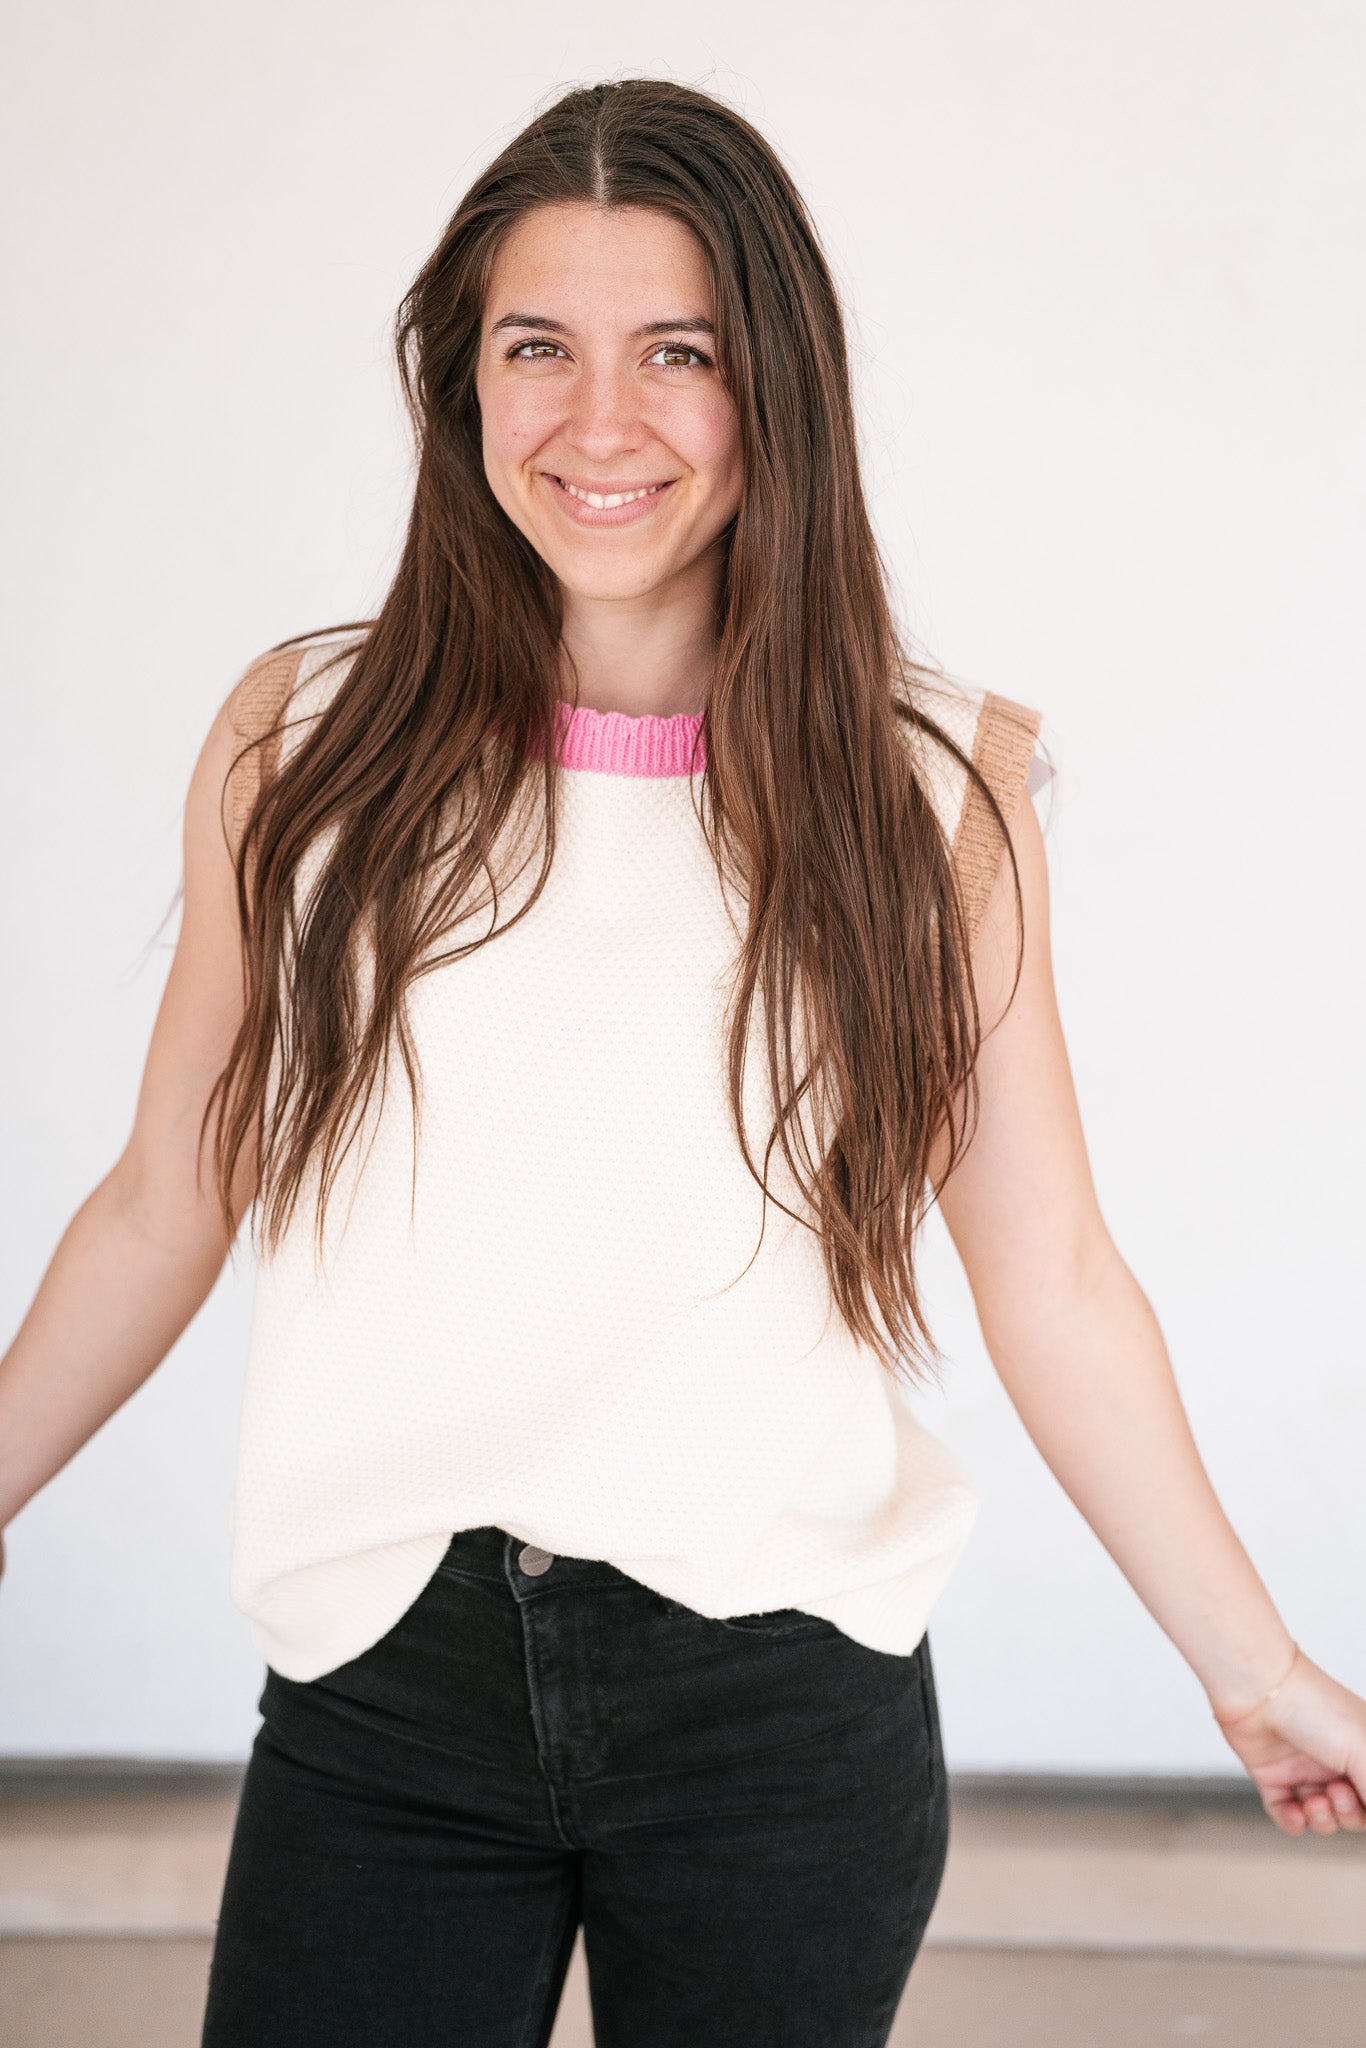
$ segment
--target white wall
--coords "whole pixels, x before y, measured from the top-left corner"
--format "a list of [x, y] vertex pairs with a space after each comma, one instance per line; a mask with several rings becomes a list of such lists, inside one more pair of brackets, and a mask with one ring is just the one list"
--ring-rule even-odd
[[[648, 10], [616, 0], [534, 12], [392, 0], [242, 0], [223, 10], [144, 0], [74, 0], [11, 25], [7, 142], [17, 209], [4, 270], [14, 319], [3, 390], [12, 453], [4, 548], [12, 619], [6, 721], [3, 1334], [18, 1322], [63, 1224], [124, 1143], [175, 920], [149, 944], [179, 880], [179, 816], [191, 763], [215, 707], [249, 657], [281, 636], [366, 613], [387, 581], [409, 470], [387, 353], [392, 310], [470, 175], [556, 87], [606, 74], [664, 73], [728, 93], [778, 142], [811, 200], [851, 303], [876, 511], [912, 623], [953, 672], [1042, 708], [1060, 771], [1050, 818], [1056, 973], [1104, 1214], [1160, 1316], [1210, 1470], [1265, 1577], [1310, 1654], [1364, 1690], [1361, 1259], [1363, 1241], [1360, 886], [1363, 201], [1366, 15], [1331, 0], [899, 1], [834, 12], [813, 0]], [[0, 1610], [0, 1750], [227, 1756], [246, 1752], [262, 1670], [226, 1594], [226, 1512], [245, 1333], [246, 1282], [226, 1279], [161, 1371], [12, 1526]], [[978, 1531], [931, 1629], [954, 1767], [1234, 1771], [1194, 1681], [1047, 1474], [994, 1381], [951, 1248], [937, 1223], [925, 1249], [952, 1376], [924, 1414], [969, 1457], [986, 1499]]]

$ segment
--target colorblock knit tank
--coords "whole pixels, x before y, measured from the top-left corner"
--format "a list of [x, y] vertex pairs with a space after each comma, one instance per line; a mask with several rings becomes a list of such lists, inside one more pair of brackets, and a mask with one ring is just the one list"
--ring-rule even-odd
[[[816, 1233], [764, 1199], [742, 1158], [726, 1093], [723, 1016], [740, 935], [694, 806], [703, 742], [701, 716], [631, 717], [559, 706], [560, 820], [549, 880], [527, 916], [475, 951], [418, 979], [408, 1000], [423, 1089], [417, 1164], [403, 1067], [331, 1193], [322, 1260], [314, 1257], [314, 1182], [307, 1181], [282, 1245], [257, 1265], [231, 1516], [231, 1591], [267, 1664], [297, 1681], [319, 1676], [376, 1644], [416, 1599], [459, 1529], [494, 1523], [554, 1554], [598, 1559], [709, 1617], [800, 1606], [878, 1651], [909, 1655], [968, 1536], [978, 1501], [969, 1476], [834, 1310]], [[1006, 813], [1049, 773], [1035, 749], [1041, 714], [994, 694], [945, 687], [927, 707], [983, 770]], [[962, 876], [972, 922], [980, 918], [1003, 850], [987, 806], [945, 749], [920, 764]], [[313, 642], [254, 663], [241, 702], [270, 716], [288, 698], [287, 753], [345, 678], [347, 662], [319, 672], [340, 642]], [[759, 1096], [745, 1124], [760, 1163], [769, 1120]], [[771, 1184], [790, 1208], [802, 1205], [773, 1154]]]

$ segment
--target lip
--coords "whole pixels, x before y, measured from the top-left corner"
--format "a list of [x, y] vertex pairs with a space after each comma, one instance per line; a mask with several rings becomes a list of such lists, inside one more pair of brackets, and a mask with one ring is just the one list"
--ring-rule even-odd
[[[556, 504], [565, 515], [581, 526], [599, 529], [633, 524], [655, 513], [676, 479], [620, 480], [588, 480], [571, 477], [563, 480], [555, 473], [540, 472]], [[582, 490], [591, 490], [601, 495], [648, 489], [650, 495], [610, 509], [592, 507], [563, 487], [565, 481]]]

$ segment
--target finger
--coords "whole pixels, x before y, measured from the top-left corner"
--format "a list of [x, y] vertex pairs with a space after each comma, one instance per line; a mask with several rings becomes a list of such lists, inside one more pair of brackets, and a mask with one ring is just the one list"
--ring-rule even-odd
[[1290, 1835], [1299, 1835], [1306, 1831], [1307, 1821], [1302, 1807], [1291, 1793], [1279, 1792], [1274, 1794], [1263, 1794], [1263, 1802], [1269, 1816], [1280, 1830]]
[[1307, 1787], [1302, 1789], [1300, 1797], [1310, 1828], [1318, 1834], [1330, 1834], [1336, 1831], [1336, 1821], [1332, 1805], [1325, 1792], [1318, 1788]]
[[1358, 1830], [1366, 1827], [1366, 1808], [1352, 1783], [1345, 1778], [1333, 1781], [1324, 1788], [1330, 1799], [1339, 1825], [1345, 1829]]

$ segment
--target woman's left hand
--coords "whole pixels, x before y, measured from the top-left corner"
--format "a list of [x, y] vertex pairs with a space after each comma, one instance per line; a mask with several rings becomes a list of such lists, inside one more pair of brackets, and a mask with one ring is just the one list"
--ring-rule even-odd
[[1274, 1699], [1221, 1730], [1257, 1786], [1266, 1811], [1277, 1827], [1287, 1834], [1366, 1830], [1366, 1701], [1336, 1681], [1301, 1652]]

